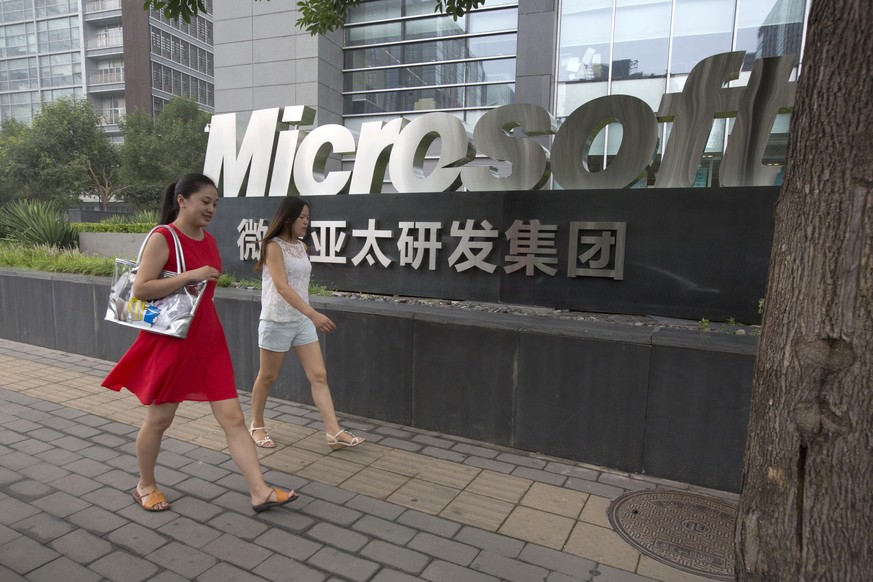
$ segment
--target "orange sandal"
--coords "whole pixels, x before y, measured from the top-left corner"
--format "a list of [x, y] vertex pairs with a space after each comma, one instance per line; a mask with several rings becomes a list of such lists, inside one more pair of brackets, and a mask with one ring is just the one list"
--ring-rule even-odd
[[[168, 510], [170, 507], [163, 493], [156, 488], [140, 496], [136, 488], [132, 491], [132, 495], [136, 502], [146, 511], [157, 512]], [[162, 503], [167, 505], [164, 507], [156, 507]]]
[[[285, 505], [297, 499], [300, 496], [293, 491], [284, 491], [276, 487], [272, 487], [272, 493], [270, 494], [265, 502], [258, 505], [253, 505], [252, 508], [255, 512], [262, 512], [274, 507]], [[275, 497], [275, 501], [270, 500], [271, 497]]]

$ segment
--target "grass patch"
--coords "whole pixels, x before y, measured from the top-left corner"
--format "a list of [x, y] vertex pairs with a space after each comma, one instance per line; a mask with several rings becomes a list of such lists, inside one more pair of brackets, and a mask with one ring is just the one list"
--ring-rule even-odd
[[2, 242], [0, 246], [0, 266], [52, 272], [104, 276], [112, 276], [114, 272], [114, 259], [82, 254], [76, 249], [61, 249], [44, 245], [33, 246], [7, 242]]

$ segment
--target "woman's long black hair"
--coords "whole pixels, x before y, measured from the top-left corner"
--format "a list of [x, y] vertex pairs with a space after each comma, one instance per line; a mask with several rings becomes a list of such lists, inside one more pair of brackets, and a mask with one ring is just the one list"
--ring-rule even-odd
[[[260, 242], [260, 253], [259, 258], [254, 268], [256, 272], [263, 268], [266, 259], [265, 252], [266, 246], [269, 240], [286, 232], [290, 234], [292, 226], [302, 212], [305, 207], [310, 207], [309, 203], [296, 196], [286, 196], [279, 204], [270, 222], [267, 230], [263, 238]], [[302, 240], [307, 243], [310, 239], [310, 231], [307, 227], [307, 231]]]
[[177, 196], [182, 195], [186, 200], [194, 193], [206, 186], [216, 187], [214, 181], [206, 175], [198, 173], [191, 173], [183, 175], [178, 181], [171, 184], [166, 188], [163, 199], [159, 224], [170, 224], [177, 218], [179, 211]]

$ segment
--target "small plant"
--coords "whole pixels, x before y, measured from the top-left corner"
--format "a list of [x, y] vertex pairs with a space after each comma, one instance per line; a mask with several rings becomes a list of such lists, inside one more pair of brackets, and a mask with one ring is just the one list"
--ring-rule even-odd
[[738, 324], [737, 323], [735, 319], [736, 318], [730, 317], [722, 324], [721, 329], [723, 331], [729, 331], [732, 326], [736, 326]]
[[46, 245], [50, 247], [65, 248], [75, 248], [78, 243], [78, 233], [65, 218], [64, 214], [57, 205], [47, 201], [17, 200], [6, 205], [0, 211], [0, 231], [4, 232], [7, 239], [27, 245]]
[[115, 261], [111, 258], [97, 257], [80, 253], [77, 249], [61, 249], [44, 245], [34, 246], [20, 243], [0, 242], [0, 266], [43, 271], [103, 276], [111, 276], [114, 272]]
[[126, 214], [115, 214], [102, 219], [99, 222], [99, 224], [106, 225], [113, 225], [126, 224], [131, 222], [130, 215]]
[[153, 226], [157, 224], [159, 219], [158, 212], [153, 210], [140, 210], [131, 216], [129, 222], [136, 224], [150, 224]]
[[758, 302], [758, 314], [763, 314], [764, 306], [764, 302], [765, 302], [764, 298], [760, 298]]
[[220, 275], [217, 281], [217, 287], [224, 288], [232, 286], [236, 279], [231, 275], [225, 273]]
[[699, 322], [699, 325], [702, 331], [710, 331], [710, 320], [706, 318], [702, 318]]

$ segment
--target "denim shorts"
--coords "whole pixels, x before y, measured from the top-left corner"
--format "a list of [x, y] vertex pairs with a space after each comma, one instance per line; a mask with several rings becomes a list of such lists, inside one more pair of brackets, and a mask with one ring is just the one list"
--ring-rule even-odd
[[277, 322], [266, 320], [260, 320], [258, 330], [259, 347], [272, 352], [288, 352], [292, 346], [300, 346], [319, 341], [315, 326], [308, 317], [297, 321], [285, 322]]

